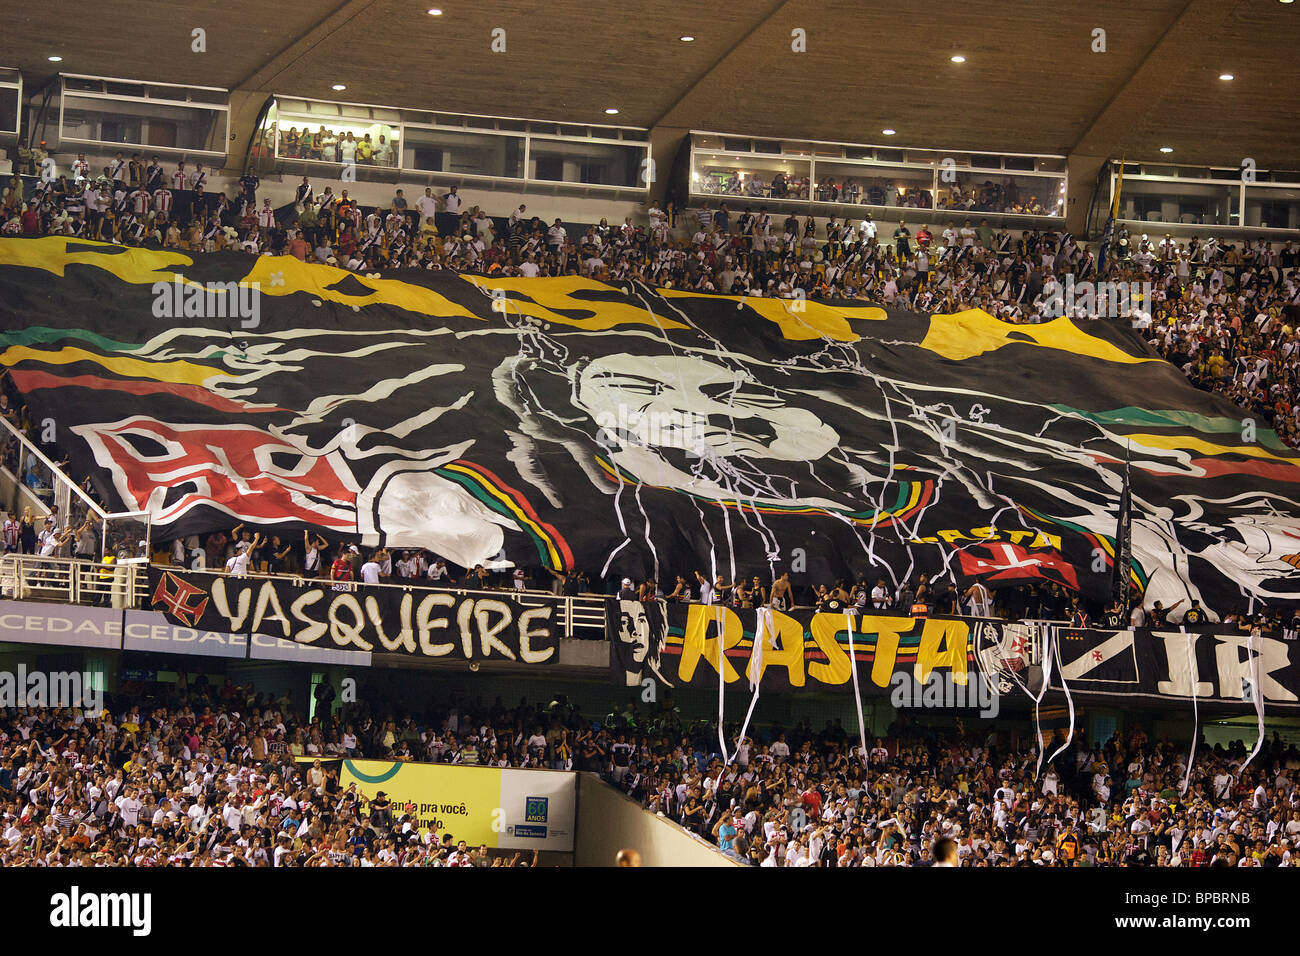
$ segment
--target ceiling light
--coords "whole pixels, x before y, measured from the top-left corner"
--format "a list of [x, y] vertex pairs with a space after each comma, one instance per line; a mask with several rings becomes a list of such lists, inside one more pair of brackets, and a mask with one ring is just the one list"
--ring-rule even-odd
[[690, 35], [684, 35], [678, 38], [682, 42], [693, 42], [695, 39], [695, 37]]
[[441, 16], [443, 12], [440, 8], [431, 8], [427, 10], [428, 15], [433, 16]]
[[332, 87], [333, 90], [338, 91], [342, 91], [346, 89], [346, 86], [343, 84], [334, 84]]
[[619, 110], [616, 108], [607, 108], [605, 111], [606, 114], [611, 115], [615, 115], [619, 113]]
[[882, 130], [883, 135], [891, 136], [896, 134], [896, 130], [890, 128], [886, 128]]
[[1160, 148], [1160, 153], [1172, 153], [1174, 148], [1165, 146]]
[[53, 55], [47, 57], [48, 61], [58, 63], [56, 62], [61, 62], [63, 58], [61, 56]]
[[960, 64], [965, 62], [966, 58], [961, 55], [955, 55], [950, 58], [951, 62]]
[[1219, 75], [1219, 79], [1225, 81], [1230, 81], [1234, 79], [1234, 75], [1230, 73], [1223, 73]]

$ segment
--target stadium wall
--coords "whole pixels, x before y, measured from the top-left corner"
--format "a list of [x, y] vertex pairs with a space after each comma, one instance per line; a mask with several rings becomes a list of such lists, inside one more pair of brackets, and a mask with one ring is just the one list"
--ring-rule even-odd
[[614, 867], [617, 854], [623, 848], [635, 849], [640, 853], [643, 866], [733, 867], [739, 865], [714, 848], [666, 819], [653, 815], [591, 773], [579, 773], [577, 777], [578, 789], [575, 849], [575, 865], [581, 867]]

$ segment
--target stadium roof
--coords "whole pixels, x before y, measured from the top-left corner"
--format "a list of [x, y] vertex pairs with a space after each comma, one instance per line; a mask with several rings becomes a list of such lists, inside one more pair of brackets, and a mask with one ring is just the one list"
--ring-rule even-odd
[[[880, 142], [883, 128], [896, 129], [898, 145], [1158, 159], [1160, 147], [1172, 147], [1171, 162], [1230, 166], [1249, 156], [1262, 168], [1300, 166], [1300, 75], [1292, 68], [1300, 29], [1300, 4], [1273, 0], [1103, 0], [1086, 4], [1046, 4], [1038, 0], [937, 0], [914, 6], [866, 0], [758, 0], [716, 3], [621, 0], [616, 4], [539, 0], [302, 0], [270, 6], [260, 0], [117, 0], [93, 9], [71, 0], [49, 0], [9, 11], [0, 40], [0, 65], [22, 68], [30, 88], [61, 71], [398, 106], [648, 127], [698, 128], [759, 135], [851, 142]], [[191, 52], [191, 30], [206, 30], [206, 53]], [[496, 28], [505, 29], [505, 53], [490, 51]], [[806, 53], [793, 53], [794, 30], [805, 30]]]

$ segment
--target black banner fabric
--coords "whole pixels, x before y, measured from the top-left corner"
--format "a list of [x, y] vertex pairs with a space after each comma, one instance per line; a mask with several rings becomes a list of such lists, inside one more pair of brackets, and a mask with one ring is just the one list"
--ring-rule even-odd
[[1200, 705], [1230, 704], [1254, 708], [1261, 696], [1266, 711], [1300, 710], [1300, 642], [1236, 633], [1095, 630], [1060, 629], [1056, 633], [1056, 665], [1052, 668], [1051, 689], [1077, 695], [1111, 698], [1113, 703], [1162, 701], [1189, 705], [1194, 697]]
[[295, 258], [134, 248], [51, 238], [0, 238], [0, 356], [35, 420], [60, 423], [51, 453], [91, 480], [113, 510], [149, 510], [158, 540], [246, 524], [281, 533], [303, 529], [395, 548], [425, 547], [466, 568], [500, 557], [518, 566], [662, 580], [725, 567], [729, 578], [788, 571], [796, 588], [866, 574], [895, 588], [921, 572], [991, 587], [1052, 582], [1102, 600], [1110, 596], [1121, 465], [1132, 447], [1132, 585], [1149, 604], [1194, 598], [1220, 614], [1254, 598], [1270, 603], [1300, 599], [1296, 535], [1300, 456], [1224, 398], [1198, 390], [1129, 328], [1106, 321], [1009, 325], [978, 311], [928, 316], [853, 302], [791, 302], [586, 279], [487, 277], [417, 270], [364, 275]]
[[324, 585], [291, 579], [247, 578], [149, 567], [150, 606], [179, 626], [217, 632], [268, 635], [304, 645], [433, 659], [510, 661], [534, 666], [557, 662], [559, 633], [553, 604], [527, 608], [508, 596], [465, 595], [442, 591], [356, 584]]
[[934, 674], [949, 685], [977, 692], [979, 680], [994, 694], [1006, 693], [1028, 676], [1031, 647], [1029, 628], [1004, 622], [940, 617], [864, 616], [799, 609], [790, 612], [612, 599], [607, 606], [614, 682], [634, 687], [648, 680], [670, 687], [690, 685], [717, 687], [720, 671], [728, 686], [752, 688], [757, 681], [762, 691], [826, 690], [853, 685], [854, 663], [862, 696], [893, 696], [907, 676], [922, 686], [935, 684]]

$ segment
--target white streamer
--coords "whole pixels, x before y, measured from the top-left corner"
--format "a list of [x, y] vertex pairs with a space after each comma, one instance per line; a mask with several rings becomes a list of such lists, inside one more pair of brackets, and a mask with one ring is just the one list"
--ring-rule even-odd
[[1043, 683], [1038, 694], [1033, 696], [1035, 706], [1036, 748], [1038, 752], [1035, 771], [1035, 782], [1037, 782], [1044, 759], [1045, 748], [1042, 737], [1040, 713], [1040, 706], [1050, 684], [1052, 666], [1055, 655], [1055, 645], [1057, 638], [1055, 626], [1050, 626], [1049, 639], [1045, 640], [1046, 650], [1043, 663]]
[[1180, 791], [1180, 797], [1185, 796], [1189, 784], [1199, 731], [1199, 716], [1197, 692], [1197, 670], [1194, 652], [1194, 637], [1183, 629], [1187, 639], [1187, 651], [1194, 717], [1192, 740], [1183, 782]]
[[1265, 728], [1264, 702], [1262, 688], [1261, 659], [1257, 653], [1257, 636], [1252, 629], [1249, 639], [1248, 649], [1250, 653], [1251, 665], [1252, 695], [1257, 713], [1258, 727], [1257, 741], [1250, 754], [1240, 768], [1240, 772], [1244, 772], [1245, 768], [1250, 764], [1260, 751], [1264, 742]]
[[[1049, 764], [1071, 744], [1075, 728], [1076, 716], [1071, 693], [1064, 675], [1064, 668], [1062, 668], [1061, 678], [1062, 688], [1066, 697], [1069, 715], [1069, 726], [1065, 742], [1046, 759]], [[1057, 639], [1055, 626], [1052, 630], [1053, 636], [1053, 645]]]
[[716, 613], [718, 657], [719, 690], [718, 699], [718, 737], [722, 752], [724, 766], [730, 762], [725, 741], [724, 728], [724, 706], [725, 672], [723, 608], [718, 605]]
[[[752, 690], [751, 701], [737, 740], [737, 751], [743, 743], [760, 694], [763, 666], [762, 662], [765, 634], [768, 629], [767, 625], [772, 613], [769, 608], [759, 608], [756, 617], [756, 624], [753, 648], [748, 673]], [[776, 630], [772, 626], [771, 630], [775, 638]]]
[[849, 648], [849, 656], [853, 681], [855, 700], [860, 732], [861, 756], [864, 767], [868, 766], [868, 759], [865, 735], [865, 728], [854, 644], [854, 616], [846, 612]]

